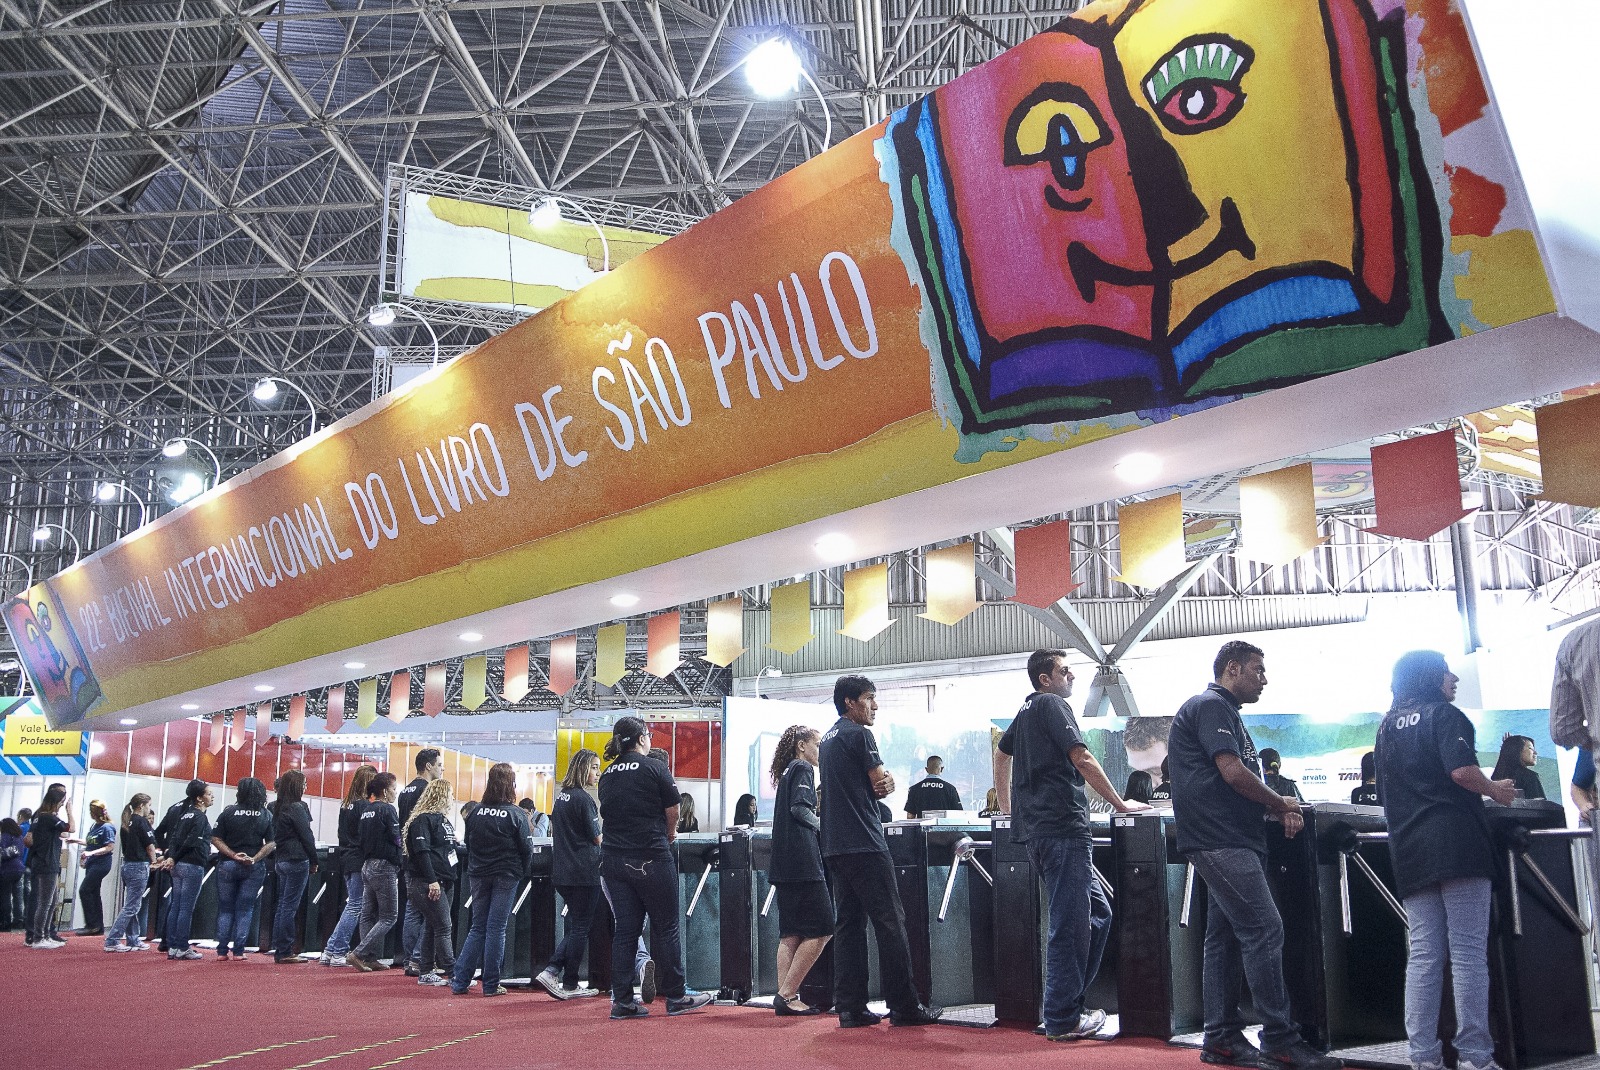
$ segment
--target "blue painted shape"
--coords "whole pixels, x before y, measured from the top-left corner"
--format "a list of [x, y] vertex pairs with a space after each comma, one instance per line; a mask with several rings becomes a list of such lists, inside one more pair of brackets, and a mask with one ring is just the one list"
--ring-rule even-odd
[[939, 146], [931, 109], [924, 105], [917, 123], [916, 135], [924, 156], [927, 206], [931, 220], [937, 233], [939, 266], [968, 362], [977, 367], [982, 363], [981, 342], [966, 276], [962, 267], [960, 245], [951, 205], [948, 183], [939, 155]]
[[1173, 347], [1174, 360], [1180, 380], [1187, 369], [1237, 339], [1273, 329], [1349, 315], [1360, 310], [1360, 303], [1349, 280], [1317, 276], [1301, 276], [1275, 280], [1226, 304], [1210, 316]]
[[1141, 377], [1150, 383], [1152, 403], [1161, 388], [1161, 368], [1159, 359], [1148, 351], [1102, 339], [1086, 338], [1069, 338], [1039, 342], [1007, 355], [992, 363], [990, 371], [991, 399], [998, 399], [1019, 391], [1034, 388], [1066, 389], [1073, 390], [1100, 382]]

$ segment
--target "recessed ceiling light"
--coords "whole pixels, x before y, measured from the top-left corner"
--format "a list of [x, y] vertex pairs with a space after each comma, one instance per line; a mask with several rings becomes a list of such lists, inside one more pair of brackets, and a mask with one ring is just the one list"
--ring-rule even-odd
[[853, 540], [847, 535], [835, 532], [824, 535], [814, 543], [814, 547], [818, 555], [826, 560], [836, 562], [847, 560], [853, 555], [855, 548]]
[[118, 722], [123, 726], [133, 726], [138, 724], [137, 720], [133, 718], [123, 718]]
[[194, 711], [200, 708], [198, 704], [192, 703], [185, 703], [180, 706], [181, 709], [185, 711]]
[[484, 637], [483, 634], [473, 631], [468, 631], [460, 634], [459, 639], [464, 642], [473, 643], [482, 641]]
[[362, 669], [366, 667], [365, 663], [358, 661], [352, 661], [344, 663], [344, 669], [356, 670]]
[[1133, 453], [1126, 456], [1114, 466], [1115, 474], [1125, 482], [1136, 484], [1144, 484], [1154, 480], [1162, 471], [1162, 461], [1157, 457], [1148, 453]]
[[273, 691], [274, 689], [273, 685], [267, 684], [259, 684], [254, 686], [254, 691], [261, 693], [265, 693]]
[[612, 605], [621, 608], [629, 608], [638, 604], [640, 600], [639, 596], [628, 593], [620, 593], [611, 597], [610, 601]]

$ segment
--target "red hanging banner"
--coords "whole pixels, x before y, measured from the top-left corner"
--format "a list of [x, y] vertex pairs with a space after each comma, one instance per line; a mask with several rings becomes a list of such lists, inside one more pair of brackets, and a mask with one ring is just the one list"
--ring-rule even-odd
[[427, 666], [425, 674], [423, 711], [428, 717], [436, 717], [443, 711], [446, 702], [447, 667], [443, 662]]
[[268, 701], [258, 704], [255, 713], [255, 738], [258, 745], [269, 742], [271, 738], [272, 703]]
[[681, 663], [681, 613], [671, 612], [649, 618], [647, 625], [647, 658], [646, 671], [659, 678], [668, 677]]
[[575, 635], [552, 639], [550, 649], [550, 665], [548, 675], [549, 690], [558, 695], [564, 695], [574, 687], [577, 681], [577, 641]]
[[287, 733], [287, 738], [291, 740], [297, 740], [303, 737], [305, 725], [307, 700], [305, 694], [297, 694], [290, 699]]
[[226, 733], [223, 721], [223, 713], [214, 713], [209, 720], [209, 728], [207, 746], [208, 752], [214, 755], [219, 753], [226, 742]]
[[1071, 546], [1071, 521], [1062, 520], [1042, 525], [1018, 529], [1015, 533], [1015, 560], [1016, 590], [1013, 601], [1046, 609], [1082, 585], [1072, 582], [1070, 554]]
[[388, 718], [395, 723], [402, 723], [410, 713], [410, 672], [401, 671], [396, 673], [391, 677]]
[[1423, 542], [1471, 513], [1462, 506], [1455, 430], [1446, 430], [1373, 447], [1370, 455], [1377, 521], [1369, 533]]
[[327, 708], [325, 724], [326, 731], [331, 734], [339, 732], [343, 725], [346, 690], [345, 685], [336, 685], [329, 690], [327, 698]]
[[506, 702], [514, 704], [522, 699], [529, 691], [529, 649], [525, 643], [507, 649], [504, 656], [504, 677], [503, 694]]

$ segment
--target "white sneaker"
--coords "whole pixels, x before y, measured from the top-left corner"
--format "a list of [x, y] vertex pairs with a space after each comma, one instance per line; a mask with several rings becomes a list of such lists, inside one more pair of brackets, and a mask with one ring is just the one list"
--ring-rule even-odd
[[1458, 1058], [1457, 1070], [1502, 1070], [1496, 1061], [1491, 1057], [1485, 1064], [1474, 1064], [1465, 1060]]
[[319, 959], [320, 964], [332, 967], [347, 967], [349, 964], [346, 955], [333, 955], [325, 957], [326, 961]]
[[37, 941], [30, 946], [36, 949], [57, 949], [66, 946], [65, 941], [50, 939], [46, 939]]
[[1095, 1036], [1106, 1023], [1106, 1013], [1099, 1009], [1085, 1009], [1080, 1015], [1080, 1020], [1077, 1026], [1060, 1034], [1046, 1034], [1048, 1041], [1066, 1041], [1091, 1038]]
[[534, 979], [546, 992], [555, 998], [560, 999], [567, 998], [563, 995], [560, 976], [554, 969], [547, 967], [538, 974]]
[[103, 950], [110, 953], [124, 953], [131, 952], [133, 948], [123, 944], [117, 944], [113, 945], [104, 945]]

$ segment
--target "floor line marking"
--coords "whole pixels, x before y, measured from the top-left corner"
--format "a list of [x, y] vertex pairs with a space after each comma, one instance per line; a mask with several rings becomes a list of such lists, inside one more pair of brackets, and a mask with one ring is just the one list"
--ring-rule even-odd
[[487, 1035], [493, 1032], [492, 1027], [479, 1032], [433, 1045], [401, 1056], [392, 1060], [375, 1065], [369, 1070], [384, 1070], [417, 1056], [435, 1051]]
[[336, 1035], [321, 1036], [277, 1043], [231, 1055], [225, 1056], [185, 1068], [185, 1070], [202, 1070], [247, 1057], [272, 1051], [292, 1046], [301, 1045], [336, 1038]]
[[420, 1034], [407, 1034], [398, 1037], [361, 1046], [320, 1058], [288, 1069], [291, 1070], [307, 1070], [346, 1056], [355, 1054], [387, 1045], [416, 1038]]

